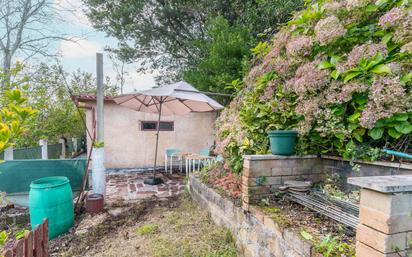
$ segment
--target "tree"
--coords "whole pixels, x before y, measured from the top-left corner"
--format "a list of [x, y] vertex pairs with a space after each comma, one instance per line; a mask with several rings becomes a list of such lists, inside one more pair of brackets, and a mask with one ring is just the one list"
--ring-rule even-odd
[[6, 148], [14, 144], [13, 140], [28, 131], [26, 129], [27, 122], [36, 112], [33, 108], [29, 106], [24, 92], [28, 87], [27, 82], [28, 78], [24, 76], [22, 77], [18, 75], [22, 68], [22, 66], [18, 63], [15, 68], [10, 68], [7, 73], [3, 70], [0, 70], [0, 78], [3, 83], [5, 78], [8, 78], [5, 82], [8, 88], [0, 97], [0, 152]]
[[[49, 66], [43, 63], [37, 67], [30, 77], [30, 95], [28, 99], [32, 106], [38, 110], [37, 114], [31, 117], [29, 125], [29, 132], [16, 138], [16, 145], [21, 147], [36, 145], [39, 139], [48, 139], [52, 142], [56, 142], [62, 136], [67, 138], [83, 136], [85, 132], [84, 124], [80, 115], [84, 115], [83, 111], [78, 112], [72, 100], [67, 87], [69, 87], [72, 93], [76, 95], [87, 94], [94, 94], [96, 90], [96, 83], [95, 79], [91, 73], [77, 71], [70, 74], [63, 71], [63, 77], [61, 67], [57, 65], [53, 65]], [[117, 87], [111, 84], [110, 79], [106, 76], [105, 85], [105, 95], [113, 95], [117, 94]], [[65, 78], [68, 80], [66, 85]]]
[[267, 36], [276, 31], [277, 25], [285, 21], [292, 11], [302, 6], [303, 1], [287, 0], [202, 0], [172, 0], [168, 1], [160, 0], [138, 0], [134, 1], [122, 0], [117, 1], [95, 0], [83, 0], [88, 8], [87, 13], [95, 28], [119, 39], [118, 49], [111, 49], [128, 62], [138, 62], [140, 70], [161, 70], [160, 78], [173, 80], [182, 76], [182, 70], [188, 70], [197, 66], [204, 58], [208, 58], [210, 48], [203, 46], [212, 40], [208, 32], [209, 28], [208, 24], [217, 16], [222, 16], [230, 26], [243, 28], [252, 38], [265, 31]]
[[39, 54], [46, 56], [52, 55], [50, 48], [53, 41], [58, 40], [71, 40], [69, 37], [53, 29], [51, 24], [55, 23], [58, 17], [56, 16], [59, 10], [59, 8], [55, 1], [47, 0], [15, 0], [11, 1], [5, 0], [0, 0], [0, 51], [3, 60], [2, 67], [6, 73], [11, 67], [13, 58], [19, 53], [19, 57], [26, 59]]
[[[204, 42], [202, 48], [207, 53], [204, 58], [198, 60], [198, 62], [182, 71], [182, 76], [185, 81], [197, 86], [198, 89], [204, 91], [232, 93], [232, 90], [227, 87], [232, 81], [242, 77], [244, 64], [248, 59], [250, 55], [250, 48], [254, 45], [255, 41], [247, 29], [238, 25], [231, 26], [224, 17], [220, 16], [210, 21], [208, 27], [207, 34], [210, 39]], [[226, 98], [219, 99], [219, 102], [224, 103], [230, 99]]]
[[116, 79], [119, 86], [120, 94], [123, 94], [123, 91], [125, 83], [125, 76], [129, 73], [125, 70], [126, 62], [124, 59], [118, 57], [116, 54], [112, 53], [108, 55], [110, 59], [111, 60], [116, 73]]

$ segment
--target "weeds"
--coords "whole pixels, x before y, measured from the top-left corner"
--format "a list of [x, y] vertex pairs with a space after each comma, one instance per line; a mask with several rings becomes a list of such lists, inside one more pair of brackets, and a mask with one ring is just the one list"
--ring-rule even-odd
[[137, 229], [137, 233], [142, 236], [142, 235], [153, 234], [157, 232], [158, 232], [158, 230], [159, 226], [155, 224], [147, 224], [143, 225]]
[[325, 257], [339, 257], [344, 256], [351, 257], [355, 257], [355, 248], [352, 246], [346, 243], [341, 241], [339, 237], [333, 237], [330, 235], [328, 235], [323, 238], [323, 240], [316, 244], [315, 245], [315, 249], [321, 254]]

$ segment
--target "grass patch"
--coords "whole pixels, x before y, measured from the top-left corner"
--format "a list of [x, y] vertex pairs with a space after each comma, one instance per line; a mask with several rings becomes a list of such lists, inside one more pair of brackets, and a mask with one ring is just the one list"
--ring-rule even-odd
[[231, 232], [221, 227], [215, 226], [208, 216], [206, 212], [200, 210], [187, 196], [183, 196], [178, 207], [167, 211], [163, 213], [163, 222], [159, 222], [159, 228], [162, 232], [154, 235], [148, 238], [151, 254], [156, 257], [171, 256], [188, 256], [211, 257], [217, 256], [222, 257], [233, 257], [237, 256], [236, 246]]
[[142, 236], [142, 235], [153, 234], [157, 232], [159, 227], [158, 225], [154, 224], [146, 224], [144, 225], [143, 225], [137, 229], [137, 233]]

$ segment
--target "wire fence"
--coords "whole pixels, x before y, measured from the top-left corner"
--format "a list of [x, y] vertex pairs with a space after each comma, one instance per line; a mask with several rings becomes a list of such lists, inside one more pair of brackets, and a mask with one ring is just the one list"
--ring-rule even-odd
[[[33, 147], [19, 148], [13, 149], [13, 160], [25, 160], [42, 159], [42, 146], [35, 146]], [[68, 140], [65, 144], [65, 151], [66, 155], [65, 158], [71, 158], [72, 156], [86, 151], [86, 138], [87, 137], [83, 136], [75, 139], [75, 143], [73, 140]], [[63, 154], [62, 143], [52, 144], [47, 146], [48, 159], [60, 159]], [[4, 151], [0, 153], [0, 160], [4, 160], [5, 155]]]

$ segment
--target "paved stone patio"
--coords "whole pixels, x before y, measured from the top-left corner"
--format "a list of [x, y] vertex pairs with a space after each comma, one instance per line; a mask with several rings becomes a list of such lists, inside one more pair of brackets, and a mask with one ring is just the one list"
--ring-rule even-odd
[[183, 176], [179, 174], [167, 174], [163, 172], [157, 172], [156, 176], [162, 178], [164, 182], [163, 184], [153, 186], [151, 185], [147, 185], [143, 183], [144, 179], [152, 176], [152, 173], [132, 172], [126, 173], [107, 174], [106, 191], [106, 196], [108, 201], [115, 201], [119, 200], [130, 201], [136, 201], [152, 197], [155, 197], [161, 199], [166, 199], [169, 197], [175, 196], [183, 192], [184, 189]]

